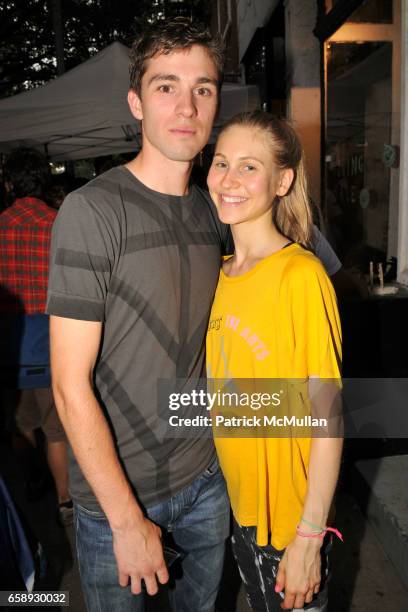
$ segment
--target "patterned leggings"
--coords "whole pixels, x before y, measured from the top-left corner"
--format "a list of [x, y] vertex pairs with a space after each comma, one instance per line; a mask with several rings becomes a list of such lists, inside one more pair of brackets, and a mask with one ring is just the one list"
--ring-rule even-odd
[[[283, 600], [283, 595], [275, 592], [275, 581], [280, 561], [285, 550], [278, 551], [271, 546], [260, 547], [256, 543], [256, 527], [241, 527], [234, 519], [233, 526], [232, 547], [246, 592], [248, 603], [251, 609], [257, 612], [282, 612], [280, 605]], [[326, 546], [322, 547], [322, 588], [312, 602], [301, 609], [295, 609], [301, 612], [326, 612], [328, 603], [328, 554], [331, 542]]]

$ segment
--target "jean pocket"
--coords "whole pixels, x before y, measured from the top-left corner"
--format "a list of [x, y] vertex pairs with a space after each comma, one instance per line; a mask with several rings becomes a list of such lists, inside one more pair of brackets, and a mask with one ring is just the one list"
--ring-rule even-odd
[[78, 514], [82, 514], [98, 520], [107, 520], [105, 515], [100, 511], [93, 511], [86, 508], [75, 502], [74, 506], [75, 510]]
[[220, 471], [220, 469], [219, 462], [217, 457], [215, 457], [210, 464], [205, 470], [202, 475], [203, 477], [207, 479], [211, 478]]

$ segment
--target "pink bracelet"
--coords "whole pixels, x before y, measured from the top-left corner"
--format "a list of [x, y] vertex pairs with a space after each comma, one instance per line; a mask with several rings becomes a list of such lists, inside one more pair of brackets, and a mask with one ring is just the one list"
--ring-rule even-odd
[[323, 539], [327, 532], [331, 532], [334, 533], [343, 543], [343, 537], [341, 533], [338, 529], [330, 527], [327, 527], [320, 532], [312, 533], [314, 532], [306, 532], [300, 529], [300, 528], [299, 524], [296, 529], [297, 534], [302, 537], [311, 538], [319, 537], [319, 538]]

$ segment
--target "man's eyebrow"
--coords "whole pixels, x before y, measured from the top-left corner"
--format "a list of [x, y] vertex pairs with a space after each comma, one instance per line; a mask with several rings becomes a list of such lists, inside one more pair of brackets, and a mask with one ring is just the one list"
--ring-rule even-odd
[[218, 80], [210, 77], [201, 77], [196, 80], [197, 85], [198, 84], [212, 84], [216, 87], [218, 87]]
[[[149, 86], [152, 82], [161, 81], [170, 81], [177, 82], [181, 80], [176, 74], [170, 74], [160, 73], [154, 75], [149, 79], [148, 84]], [[205, 84], [211, 84], [215, 86], [213, 87], [218, 87], [218, 80], [210, 77], [203, 76], [196, 79], [195, 83], [198, 85]]]
[[173, 74], [172, 74], [158, 73], [160, 74], [153, 75], [149, 80], [148, 84], [149, 86], [152, 82], [165, 80], [168, 81], [180, 81], [180, 78]]

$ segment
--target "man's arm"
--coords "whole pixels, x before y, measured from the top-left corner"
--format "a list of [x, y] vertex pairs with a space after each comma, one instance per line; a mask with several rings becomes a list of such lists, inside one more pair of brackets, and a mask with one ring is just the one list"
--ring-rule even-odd
[[312, 240], [312, 244], [315, 254], [321, 261], [325, 269], [328, 276], [332, 277], [341, 269], [342, 265], [335, 252], [328, 241], [316, 226], [313, 226]]
[[118, 567], [119, 584], [126, 587], [130, 577], [132, 592], [136, 594], [141, 593], [141, 580], [144, 580], [148, 594], [153, 595], [158, 591], [156, 577], [162, 585], [168, 581], [168, 572], [164, 561], [159, 528], [145, 517], [134, 496], [119, 462], [108, 425], [93, 391], [93, 372], [100, 344], [102, 326], [100, 322], [80, 320], [51, 316], [50, 326], [51, 360], [54, 396], [60, 418], [65, 429], [74, 453], [83, 473], [93, 490], [112, 528], [114, 551]]
[[327, 240], [316, 226], [313, 226], [313, 235], [312, 240], [314, 249], [316, 256], [320, 259], [324, 266], [328, 275], [331, 279], [333, 285], [338, 299], [346, 297], [357, 297], [368, 298], [368, 290], [366, 285], [360, 277], [350, 271], [345, 270], [333, 249]]

